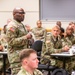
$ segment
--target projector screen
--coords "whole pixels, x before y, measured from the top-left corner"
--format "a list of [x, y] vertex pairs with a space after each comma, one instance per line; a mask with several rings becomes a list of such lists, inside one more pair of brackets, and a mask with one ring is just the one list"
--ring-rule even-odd
[[43, 20], [75, 20], [75, 0], [39, 0], [40, 2], [40, 19]]

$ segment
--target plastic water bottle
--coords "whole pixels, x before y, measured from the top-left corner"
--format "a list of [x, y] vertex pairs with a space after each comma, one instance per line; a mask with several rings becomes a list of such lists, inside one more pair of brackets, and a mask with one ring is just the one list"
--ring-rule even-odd
[[74, 72], [73, 70], [71, 75], [75, 75], [75, 70]]
[[72, 56], [73, 52], [73, 50], [74, 49], [70, 48], [69, 52]]

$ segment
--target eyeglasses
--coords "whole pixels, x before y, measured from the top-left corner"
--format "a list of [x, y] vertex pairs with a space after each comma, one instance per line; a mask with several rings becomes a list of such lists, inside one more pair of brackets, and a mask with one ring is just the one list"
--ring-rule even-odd
[[15, 12], [21, 14], [25, 14], [25, 12]]

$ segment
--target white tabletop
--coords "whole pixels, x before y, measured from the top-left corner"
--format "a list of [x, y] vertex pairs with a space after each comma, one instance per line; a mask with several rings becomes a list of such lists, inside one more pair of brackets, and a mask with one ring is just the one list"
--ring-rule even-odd
[[0, 56], [2, 54], [7, 54], [7, 52], [0, 52]]
[[50, 55], [53, 56], [62, 56], [60, 57], [64, 56], [62, 57], [68, 57], [75, 56], [75, 54], [71, 54], [68, 52], [63, 52], [61, 53], [54, 53]]

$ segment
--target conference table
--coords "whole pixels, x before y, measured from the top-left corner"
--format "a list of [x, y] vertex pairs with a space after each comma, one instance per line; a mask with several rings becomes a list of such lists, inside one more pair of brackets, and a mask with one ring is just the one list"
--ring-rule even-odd
[[75, 54], [71, 54], [68, 52], [64, 52], [60, 53], [54, 53], [50, 55], [55, 58], [57, 60], [62, 60], [63, 62], [63, 69], [65, 69], [65, 66], [67, 59], [71, 59], [70, 58], [75, 56]]
[[6, 75], [6, 64], [7, 52], [0, 52], [0, 55], [3, 55], [3, 67], [4, 75]]

